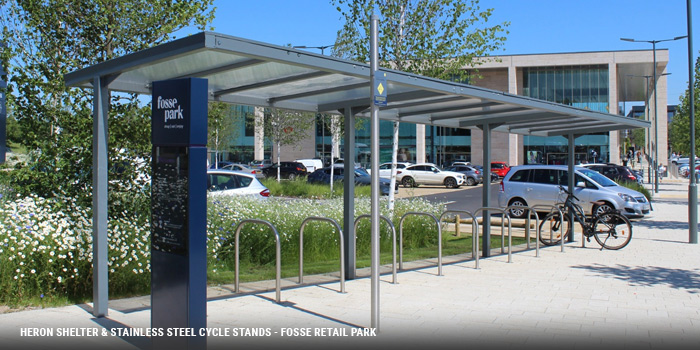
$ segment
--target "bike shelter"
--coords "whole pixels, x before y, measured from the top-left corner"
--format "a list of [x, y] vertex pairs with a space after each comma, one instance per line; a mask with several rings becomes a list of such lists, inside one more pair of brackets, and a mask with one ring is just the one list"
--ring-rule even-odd
[[[378, 147], [378, 119], [455, 128], [478, 128], [484, 130], [483, 149], [484, 173], [490, 173], [491, 133], [496, 132], [541, 136], [567, 136], [569, 141], [569, 185], [573, 187], [574, 136], [590, 133], [649, 127], [649, 122], [545, 101], [379, 67], [374, 60], [369, 64], [341, 59], [212, 32], [202, 32], [77, 70], [64, 76], [66, 86], [93, 89], [93, 315], [104, 318], [108, 313], [108, 299], [107, 188], [108, 112], [111, 93], [117, 92], [153, 95], [153, 82], [199, 77], [207, 82], [206, 100], [234, 104], [343, 115], [346, 125], [354, 125], [355, 117], [372, 117], [372, 147]], [[355, 236], [354, 229], [354, 182], [350, 177], [344, 184], [345, 190], [343, 223], [346, 279], [354, 279]], [[378, 236], [379, 211], [377, 191], [372, 191], [372, 236]], [[349, 128], [345, 134], [345, 159], [354, 159], [354, 128]], [[372, 289], [372, 325], [378, 325], [379, 287]], [[483, 207], [484, 216], [489, 217], [490, 197], [488, 186], [484, 186]], [[484, 257], [490, 255], [490, 238], [485, 234], [482, 244]], [[372, 49], [376, 57], [376, 32], [372, 32]], [[383, 83], [380, 95], [376, 93], [376, 80]], [[489, 232], [490, 220], [484, 220], [483, 232]], [[346, 162], [346, 174], [351, 174], [352, 162]], [[375, 100], [383, 101], [384, 106], [375, 106]], [[373, 273], [373, 287], [379, 278]], [[614, 77], [616, 69], [610, 69]]]

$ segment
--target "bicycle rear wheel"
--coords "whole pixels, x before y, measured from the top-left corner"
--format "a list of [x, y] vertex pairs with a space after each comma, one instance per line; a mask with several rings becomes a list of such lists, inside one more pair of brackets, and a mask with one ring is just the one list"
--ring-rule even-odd
[[597, 217], [593, 225], [593, 234], [596, 241], [604, 248], [613, 250], [617, 250], [625, 247], [630, 242], [632, 235], [632, 226], [630, 221], [623, 215], [616, 213], [609, 213]]
[[540, 233], [540, 242], [547, 246], [552, 246], [560, 243], [562, 236], [566, 237], [570, 233], [571, 227], [569, 217], [564, 214], [564, 220], [561, 219], [561, 215], [557, 212], [547, 214], [541, 222], [539, 227]]

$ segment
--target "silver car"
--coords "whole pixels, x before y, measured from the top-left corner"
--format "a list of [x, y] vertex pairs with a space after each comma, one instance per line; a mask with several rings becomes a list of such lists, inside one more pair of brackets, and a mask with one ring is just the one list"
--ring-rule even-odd
[[261, 198], [266, 198], [270, 196], [270, 191], [252, 174], [220, 169], [212, 169], [207, 171], [207, 188], [209, 193], [213, 195], [249, 195]]
[[[568, 186], [568, 166], [534, 165], [514, 166], [502, 181], [499, 196], [499, 206], [504, 208], [511, 205], [536, 206], [543, 206], [541, 211], [549, 211], [544, 206], [551, 206], [563, 202], [565, 198], [559, 189], [559, 185]], [[575, 170], [575, 184], [574, 195], [579, 198], [577, 202], [587, 214], [604, 212], [610, 210], [618, 210], [624, 215], [634, 218], [640, 218], [649, 213], [651, 207], [645, 196], [639, 192], [620, 186], [606, 177], [595, 171], [577, 166]], [[527, 215], [526, 211], [512, 209], [509, 214], [513, 217], [523, 217]], [[593, 202], [602, 202], [602, 205], [594, 205]]]
[[453, 165], [445, 168], [446, 171], [450, 171], [457, 172], [464, 174], [466, 178], [466, 185], [471, 186], [475, 186], [482, 182], [483, 178], [482, 172], [475, 168], [471, 166], [467, 165], [463, 165], [457, 164], [458, 165]]
[[256, 169], [250, 167], [246, 165], [237, 163], [233, 163], [224, 166], [220, 169], [223, 169], [241, 172], [252, 174], [257, 178], [260, 179], [265, 178], [265, 176], [261, 170], [256, 168]]

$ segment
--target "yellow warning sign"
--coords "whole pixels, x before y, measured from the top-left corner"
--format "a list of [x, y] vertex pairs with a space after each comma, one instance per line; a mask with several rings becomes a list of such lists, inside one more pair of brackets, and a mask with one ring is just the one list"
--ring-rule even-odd
[[377, 89], [380, 95], [383, 95], [384, 88], [382, 84], [383, 83], [379, 83]]

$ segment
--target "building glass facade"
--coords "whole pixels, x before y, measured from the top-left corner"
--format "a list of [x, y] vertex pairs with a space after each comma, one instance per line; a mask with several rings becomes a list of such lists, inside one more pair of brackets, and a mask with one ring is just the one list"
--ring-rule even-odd
[[[469, 161], [471, 157], [471, 133], [469, 129], [448, 128], [435, 126], [425, 126], [425, 147], [426, 161], [440, 165], [448, 164], [454, 161]], [[416, 124], [408, 123], [399, 123], [399, 139], [397, 161], [417, 162], [416, 155], [417, 139]], [[370, 125], [369, 120], [362, 118], [361, 126], [356, 129], [356, 161], [368, 168], [371, 154], [369, 147], [371, 142]], [[380, 163], [390, 162], [392, 155], [393, 121], [380, 120]], [[326, 134], [324, 138], [326, 144], [330, 145], [330, 136]], [[317, 132], [317, 146], [321, 141], [318, 130]]]
[[[219, 155], [220, 160], [224, 161], [228, 161], [246, 164], [254, 160], [254, 149], [255, 133], [254, 128], [255, 108], [251, 106], [235, 105], [231, 105], [230, 113], [234, 120], [235, 138], [227, 149], [220, 150]], [[272, 149], [270, 139], [264, 138], [264, 151], [265, 159], [271, 159]]]
[[[579, 108], [609, 113], [609, 92], [608, 69], [607, 65], [587, 65], [581, 66], [522, 67], [523, 95], [552, 102], [568, 105]], [[533, 136], [523, 136], [525, 156], [524, 164], [567, 164], [568, 140], [562, 136], [547, 137]], [[576, 162], [609, 162], [609, 138], [608, 133], [598, 133], [579, 137], [575, 139], [576, 147], [575, 154]]]

